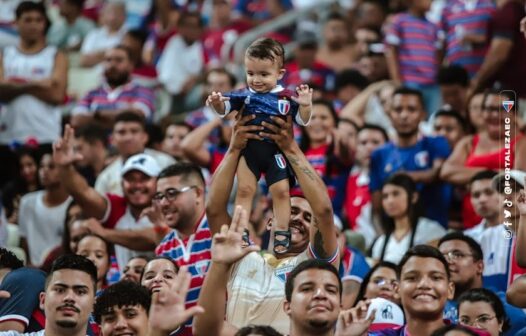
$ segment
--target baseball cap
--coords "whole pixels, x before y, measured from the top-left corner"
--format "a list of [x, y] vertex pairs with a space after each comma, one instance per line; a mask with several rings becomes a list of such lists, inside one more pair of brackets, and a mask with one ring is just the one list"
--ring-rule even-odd
[[373, 311], [371, 310], [376, 309], [375, 319], [374, 320], [369, 328], [369, 331], [377, 331], [383, 329], [390, 329], [403, 326], [404, 324], [404, 314], [401, 308], [395, 303], [383, 298], [375, 298], [371, 300], [371, 302], [367, 314], [368, 315]]
[[[518, 170], [511, 170], [508, 172], [502, 172], [495, 176], [494, 177], [492, 181], [493, 188], [499, 191], [503, 190], [504, 188], [503, 182], [505, 181], [506, 177], [506, 175], [509, 175], [509, 179], [512, 179], [521, 186], [524, 187], [526, 172], [525, 172]], [[519, 190], [514, 190], [517, 191]]]
[[151, 177], [157, 177], [161, 170], [158, 164], [154, 158], [149, 155], [145, 154], [137, 154], [127, 159], [121, 171], [121, 176], [123, 176], [127, 173], [133, 170], [137, 170]]
[[296, 44], [301, 48], [306, 48], [304, 49], [311, 48], [315, 49], [318, 45], [318, 40], [315, 32], [308, 31], [304, 30], [306, 31], [301, 31], [297, 33], [294, 40], [298, 43]]

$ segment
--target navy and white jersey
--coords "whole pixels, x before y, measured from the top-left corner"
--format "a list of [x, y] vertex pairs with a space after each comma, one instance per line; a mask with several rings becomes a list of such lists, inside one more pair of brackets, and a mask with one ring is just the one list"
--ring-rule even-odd
[[290, 114], [299, 125], [304, 126], [308, 123], [303, 122], [299, 114], [299, 104], [290, 98], [295, 94], [292, 90], [285, 89], [279, 85], [269, 92], [265, 93], [259, 93], [249, 88], [231, 92], [223, 95], [231, 99], [225, 102], [225, 115], [234, 110], [238, 111], [244, 107], [243, 112], [243, 116], [255, 114], [256, 118], [249, 123], [252, 125], [260, 125], [264, 121], [272, 123], [271, 116], [285, 117]]

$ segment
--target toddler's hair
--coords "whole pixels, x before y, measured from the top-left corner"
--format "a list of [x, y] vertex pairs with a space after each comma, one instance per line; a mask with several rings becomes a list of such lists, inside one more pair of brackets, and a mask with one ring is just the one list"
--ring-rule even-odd
[[285, 54], [284, 49], [281, 43], [276, 40], [269, 38], [260, 38], [255, 41], [247, 48], [245, 56], [250, 58], [261, 59], [270, 59], [273, 63], [277, 62], [280, 68], [283, 67]]

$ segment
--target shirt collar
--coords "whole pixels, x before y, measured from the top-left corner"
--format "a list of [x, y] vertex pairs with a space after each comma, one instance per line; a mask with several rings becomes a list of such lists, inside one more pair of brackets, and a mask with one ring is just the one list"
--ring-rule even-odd
[[[271, 93], [277, 93], [283, 91], [284, 89], [281, 85], [277, 85], [277, 86], [273, 88], [270, 92]], [[250, 88], [248, 88], [251, 93], [257, 93], [257, 92], [249, 87]]]

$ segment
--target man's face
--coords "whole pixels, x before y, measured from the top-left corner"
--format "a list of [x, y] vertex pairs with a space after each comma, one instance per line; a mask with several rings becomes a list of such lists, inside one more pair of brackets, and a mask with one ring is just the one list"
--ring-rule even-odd
[[[450, 240], [442, 243], [439, 247], [440, 252], [445, 256], [448, 261], [451, 275], [451, 281], [454, 282], [455, 286], [459, 286], [459, 288], [468, 289], [473, 286], [476, 279], [482, 276], [483, 268], [483, 260], [475, 261], [469, 246], [466, 242], [459, 240]], [[453, 255], [450, 258], [449, 254]]]
[[102, 15], [101, 20], [103, 25], [111, 29], [112, 30], [116, 31], [120, 29], [124, 23], [126, 19], [126, 15], [125, 6], [120, 3], [114, 3], [108, 2], [102, 11]]
[[347, 27], [344, 21], [338, 20], [331, 20], [326, 23], [324, 30], [324, 37], [326, 42], [330, 49], [338, 49], [342, 47], [347, 43], [348, 39], [348, 32]]
[[457, 84], [450, 84], [446, 85], [441, 85], [440, 88], [442, 99], [444, 104], [449, 104], [454, 110], [459, 111], [463, 111], [465, 110], [467, 94], [467, 89], [461, 85]]
[[181, 144], [184, 138], [190, 131], [188, 127], [180, 125], [170, 125], [166, 130], [165, 137], [162, 144], [163, 151], [169, 154], [174, 157], [179, 158], [183, 158], [183, 153], [182, 149]]
[[460, 139], [464, 136], [464, 132], [458, 120], [453, 117], [449, 116], [439, 116], [435, 118], [433, 128], [434, 126], [434, 134], [437, 135], [444, 136], [448, 141], [448, 142], [452, 149]]
[[289, 251], [292, 252], [302, 253], [306, 248], [310, 238], [310, 230], [311, 222], [313, 219], [312, 209], [307, 200], [301, 197], [291, 197], [291, 218], [289, 224], [291, 235], [291, 242]]
[[28, 11], [22, 14], [16, 23], [20, 37], [23, 40], [33, 43], [45, 37], [46, 20], [44, 16], [39, 12], [34, 10], [32, 11]]
[[294, 280], [294, 285], [290, 302], [285, 301], [284, 306], [285, 313], [291, 318], [291, 323], [301, 325], [301, 330], [326, 331], [333, 329], [337, 321], [341, 306], [341, 291], [337, 277], [333, 273], [326, 270], [314, 269], [308, 269], [298, 274]]
[[233, 88], [229, 77], [227, 74], [215, 71], [213, 71], [208, 74], [206, 81], [206, 85], [209, 95], [213, 92], [230, 92]]
[[196, 41], [200, 39], [202, 34], [202, 28], [200, 24], [199, 18], [195, 16], [191, 16], [193, 17], [188, 17], [183, 21], [179, 27], [179, 32], [182, 38], [191, 44]]
[[202, 193], [202, 187], [196, 187], [187, 189], [187, 191], [178, 193], [173, 199], [167, 199], [166, 194], [175, 189], [175, 193], [182, 190], [183, 188], [195, 186], [195, 184], [184, 182], [180, 176], [172, 176], [170, 177], [162, 178], [157, 181], [157, 193], [163, 193], [165, 196], [158, 204], [167, 223], [172, 228], [176, 228], [183, 224], [195, 224], [193, 223], [187, 223], [195, 216], [196, 207], [201, 200], [200, 200]]
[[448, 299], [453, 299], [454, 291], [454, 284], [448, 280], [445, 267], [438, 259], [432, 258], [418, 257], [414, 256], [409, 259], [402, 268], [399, 288], [399, 292], [404, 310], [410, 313], [412, 317], [433, 318], [437, 316], [441, 316], [445, 305]]
[[118, 153], [122, 156], [129, 157], [135, 154], [142, 153], [145, 147], [148, 140], [148, 136], [144, 129], [140, 123], [132, 122], [119, 122], [114, 125], [112, 136], [112, 141], [113, 145], [117, 148]]
[[153, 195], [155, 194], [156, 186], [156, 178], [148, 176], [142, 172], [135, 170], [131, 170], [122, 177], [122, 183], [123, 193], [127, 201], [133, 206], [139, 208], [144, 208], [151, 205]]
[[39, 176], [41, 184], [44, 188], [56, 187], [56, 186], [60, 185], [60, 177], [58, 169], [55, 164], [51, 155], [52, 154], [45, 154], [41, 160], [39, 171]]
[[362, 129], [358, 134], [357, 144], [356, 149], [356, 159], [363, 167], [368, 167], [371, 155], [374, 150], [384, 144], [385, 140], [383, 134], [379, 131], [371, 129]]
[[56, 328], [70, 330], [73, 335], [73, 330], [86, 329], [89, 317], [93, 309], [94, 297], [94, 283], [90, 276], [85, 272], [77, 270], [63, 269], [53, 273], [45, 292], [40, 294], [40, 308], [44, 310], [47, 323], [52, 324]]
[[89, 143], [83, 138], [75, 138], [74, 143], [74, 148], [75, 152], [82, 155], [82, 160], [76, 162], [79, 167], [85, 167], [91, 164], [92, 163], [95, 156], [95, 150], [94, 148], [95, 146]]
[[125, 267], [123, 271], [123, 276], [122, 274], [121, 280], [134, 281], [132, 282], [140, 283], [140, 278], [145, 266], [146, 266], [147, 262], [145, 259], [141, 258], [134, 258], [130, 260], [129, 260]]
[[498, 215], [502, 208], [501, 207], [503, 200], [502, 196], [493, 188], [491, 179], [483, 179], [481, 180], [477, 180], [472, 183], [470, 188], [470, 192], [471, 202], [476, 213], [480, 216], [484, 218], [493, 218]]
[[424, 114], [423, 107], [418, 96], [410, 94], [396, 94], [393, 98], [391, 110], [389, 114], [394, 128], [399, 136], [404, 137], [412, 136], [418, 133], [418, 129], [419, 123], [423, 120]]
[[131, 72], [133, 71], [133, 64], [128, 55], [124, 50], [117, 48], [112, 48], [107, 50], [104, 57], [104, 75], [107, 81], [110, 86], [120, 86], [125, 84], [129, 81]]
[[101, 327], [102, 335], [107, 336], [129, 335], [130, 336], [146, 336], [148, 329], [148, 316], [146, 311], [143, 306], [138, 304], [134, 306], [130, 305], [118, 306], [114, 306], [108, 313], [101, 316]]

